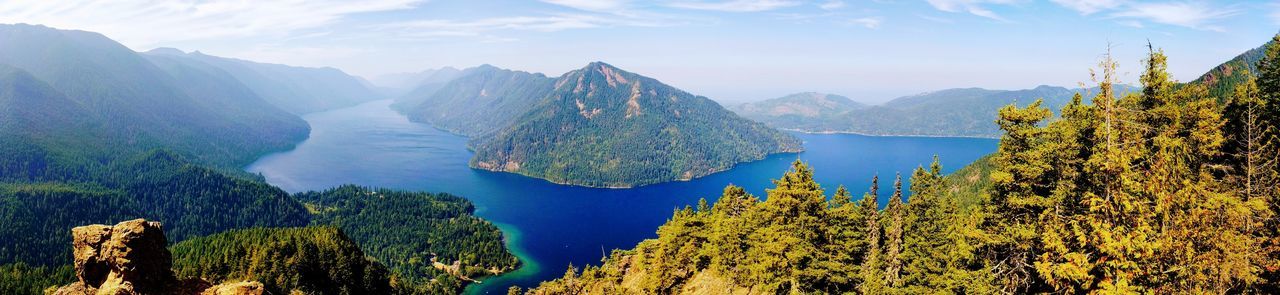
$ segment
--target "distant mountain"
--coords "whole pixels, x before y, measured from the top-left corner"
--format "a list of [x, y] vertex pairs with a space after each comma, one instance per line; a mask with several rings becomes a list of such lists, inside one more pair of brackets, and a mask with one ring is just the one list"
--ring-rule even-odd
[[[0, 117], [1, 132], [24, 140], [7, 142], [23, 147], [22, 155], [6, 153], [6, 157], [74, 158], [83, 163], [100, 162], [151, 149], [162, 148], [175, 151], [203, 163], [226, 167], [239, 167], [266, 152], [287, 149], [307, 136], [309, 128], [304, 121], [271, 105], [219, 71], [176, 63], [155, 62], [99, 34], [81, 31], [68, 31], [30, 25], [0, 25], [0, 64], [8, 65], [4, 71], [6, 97], [0, 99], [8, 116]], [[44, 165], [39, 169], [4, 176], [48, 174], [52, 165]]]
[[811, 92], [804, 92], [759, 102], [740, 104], [729, 108], [737, 114], [754, 114], [760, 117], [770, 118], [771, 123], [780, 126], [803, 126], [808, 122], [832, 120], [836, 117], [852, 111], [869, 107], [868, 105], [856, 102], [844, 96]]
[[475, 153], [470, 165], [482, 169], [517, 173], [561, 183], [591, 186], [624, 187], [696, 178], [727, 169], [738, 163], [762, 159], [768, 154], [801, 151], [801, 143], [797, 138], [735, 115], [709, 99], [682, 91], [653, 79], [624, 71], [602, 62], [595, 62], [554, 79], [552, 91], [508, 126], [472, 142]]
[[541, 74], [502, 69], [488, 65], [483, 65], [478, 67], [465, 70], [456, 78], [445, 84], [437, 86], [426, 83], [405, 97], [402, 101], [418, 100], [415, 106], [400, 109], [412, 120], [427, 123], [448, 131], [473, 137], [480, 136], [510, 125], [522, 114], [526, 112], [545, 97], [552, 89], [554, 80]]
[[270, 103], [280, 108], [295, 114], [302, 114], [345, 107], [383, 98], [383, 95], [370, 88], [363, 79], [349, 75], [335, 68], [312, 68], [253, 62], [244, 60], [207, 55], [199, 52], [183, 53], [179, 50], [166, 48], [146, 52], [148, 56], [169, 57], [173, 59], [185, 59], [189, 62], [199, 62], [226, 72]]
[[392, 107], [398, 110], [407, 111], [419, 106], [436, 92], [455, 79], [477, 69], [478, 68], [471, 68], [464, 70], [455, 69], [450, 67], [431, 71], [431, 75], [415, 81], [418, 83], [403, 89], [394, 89], [393, 96], [394, 100]]
[[369, 82], [378, 87], [390, 90], [391, 97], [397, 97], [401, 96], [425, 83], [444, 83], [461, 73], [463, 71], [449, 66], [436, 69], [430, 69], [414, 73], [400, 73], [388, 74], [375, 77]]
[[[1025, 105], [1037, 99], [1044, 99], [1044, 106], [1056, 111], [1068, 103], [1075, 93], [1097, 93], [1096, 89], [1071, 89], [1049, 86], [1040, 86], [1034, 89], [1016, 90], [992, 90], [977, 88], [958, 88], [901, 97], [877, 106], [852, 105], [847, 103], [841, 107], [812, 107], [821, 104], [829, 105], [833, 103], [806, 100], [804, 95], [795, 95], [737, 106], [733, 108], [740, 115], [778, 128], [811, 132], [843, 132], [876, 135], [959, 136], [972, 137], [997, 137], [1000, 133], [994, 121], [999, 108], [1014, 103]], [[1137, 91], [1134, 87], [1117, 85], [1119, 91]], [[807, 110], [801, 106], [811, 106]]]

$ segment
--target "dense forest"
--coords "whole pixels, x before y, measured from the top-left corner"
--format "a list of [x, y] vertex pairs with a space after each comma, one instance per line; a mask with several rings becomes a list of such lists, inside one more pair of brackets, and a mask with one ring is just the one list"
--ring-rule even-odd
[[475, 139], [472, 146], [476, 152], [470, 165], [481, 169], [512, 172], [566, 184], [607, 187], [628, 187], [677, 180], [688, 180], [731, 168], [738, 163], [762, 159], [769, 154], [801, 151], [801, 142], [793, 136], [737, 116], [709, 99], [682, 91], [651, 78], [627, 72], [600, 61], [558, 77], [550, 94], [508, 126], [488, 136]]
[[[376, 189], [348, 185], [320, 192], [302, 193], [295, 195], [314, 212], [313, 224], [338, 227], [359, 244], [365, 253], [388, 267], [398, 277], [399, 287], [405, 292], [419, 294], [458, 293], [467, 282], [462, 278], [480, 279], [485, 276], [512, 270], [519, 264], [519, 260], [505, 248], [501, 231], [489, 222], [474, 216], [474, 205], [466, 199], [451, 195]], [[457, 270], [445, 270], [455, 266]]]
[[[1116, 61], [1105, 57], [1095, 78], [1101, 90], [1086, 105], [1078, 94], [1057, 115], [1037, 101], [1023, 107], [1012, 105], [1000, 109], [997, 122], [1004, 133], [996, 154], [945, 179], [937, 164], [913, 171], [909, 189], [896, 180], [890, 202], [882, 211], [874, 201], [880, 193], [877, 180], [860, 201], [842, 187], [829, 197], [813, 179], [813, 171], [800, 161], [777, 181], [764, 202], [731, 185], [713, 206], [704, 202], [679, 210], [658, 231], [658, 238], [644, 241], [633, 250], [615, 251], [603, 265], [568, 269], [563, 277], [529, 291], [534, 294], [623, 293], [849, 293], [883, 294], [1092, 293], [1122, 294], [1275, 293], [1280, 285], [1279, 258], [1280, 224], [1275, 217], [1280, 169], [1276, 162], [1280, 140], [1280, 47], [1272, 42], [1258, 66], [1258, 76], [1241, 80], [1228, 97], [1214, 97], [1203, 84], [1176, 84], [1166, 70], [1167, 56], [1153, 48], [1143, 64], [1140, 93], [1114, 93]], [[902, 202], [902, 189], [911, 190], [911, 202]]]
[[[467, 282], [462, 277], [477, 278], [513, 269], [520, 263], [504, 246], [502, 233], [492, 224], [472, 215], [474, 208], [470, 201], [451, 195], [408, 192], [345, 186], [322, 192], [309, 192], [292, 195], [260, 181], [230, 176], [180, 160], [176, 155], [154, 151], [128, 165], [103, 171], [121, 171], [119, 175], [109, 174], [103, 182], [0, 183], [0, 218], [6, 225], [0, 231], [0, 264], [8, 268], [19, 285], [46, 286], [66, 284], [70, 276], [21, 275], [70, 265], [71, 253], [69, 229], [76, 226], [139, 218], [163, 221], [170, 241], [211, 251], [235, 251], [224, 243], [209, 244], [226, 238], [194, 238], [236, 229], [264, 227], [333, 226], [347, 241], [346, 231], [363, 253], [390, 267], [391, 275], [397, 278], [397, 292], [409, 294], [457, 293]], [[320, 271], [338, 271], [347, 264], [318, 264]], [[448, 266], [457, 263], [459, 271], [451, 272], [432, 263], [437, 260]], [[247, 239], [236, 243], [250, 243], [261, 239]], [[226, 269], [219, 265], [207, 271]], [[210, 266], [204, 261], [198, 266]]]
[[260, 181], [231, 176], [187, 162], [168, 152], [156, 151], [143, 154], [101, 170], [84, 169], [91, 176], [70, 181], [0, 183], [0, 218], [5, 224], [0, 230], [0, 264], [20, 262], [43, 266], [54, 266], [71, 263], [70, 228], [81, 225], [109, 223], [136, 218], [145, 218], [164, 221], [170, 241], [178, 241], [237, 228], [268, 226], [301, 226], [309, 223], [309, 216], [305, 208], [284, 191]]
[[297, 228], [260, 228], [235, 230], [185, 241], [171, 247], [175, 274], [181, 278], [202, 278], [216, 282], [255, 281], [262, 282], [270, 294], [290, 294], [296, 290], [306, 294], [393, 294], [393, 288], [389, 273], [385, 266], [367, 259], [364, 252], [338, 228], [320, 226]]

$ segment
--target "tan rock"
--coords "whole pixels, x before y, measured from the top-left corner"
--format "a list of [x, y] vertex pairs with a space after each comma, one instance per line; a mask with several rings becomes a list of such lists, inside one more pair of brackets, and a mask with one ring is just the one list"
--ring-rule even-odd
[[264, 285], [258, 282], [239, 282], [237, 283], [229, 283], [217, 285], [204, 290], [200, 295], [262, 295], [266, 293]]
[[74, 264], [78, 282], [54, 290], [54, 295], [90, 295], [204, 294], [221, 295], [260, 295], [265, 293], [265, 287], [259, 282], [245, 282], [212, 286], [203, 280], [195, 279], [183, 281], [177, 280], [172, 270], [172, 260], [161, 223], [137, 219], [119, 223], [113, 226], [101, 225], [91, 225], [72, 228]]

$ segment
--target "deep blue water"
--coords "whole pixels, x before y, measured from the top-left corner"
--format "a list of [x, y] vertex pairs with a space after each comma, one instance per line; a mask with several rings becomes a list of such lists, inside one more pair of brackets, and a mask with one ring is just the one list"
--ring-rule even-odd
[[[996, 149], [997, 141], [988, 139], [907, 137], [880, 137], [840, 134], [795, 134], [804, 140], [806, 151], [798, 154], [781, 154], [738, 166], [731, 170], [686, 182], [673, 182], [628, 189], [600, 189], [557, 185], [535, 178], [470, 169], [466, 166], [471, 153], [465, 147], [467, 138], [450, 134], [423, 124], [411, 122], [389, 108], [390, 101], [377, 101], [349, 108], [311, 114], [304, 117], [312, 127], [310, 138], [298, 145], [294, 150], [268, 155], [247, 167], [248, 171], [260, 173], [271, 183], [291, 192], [320, 190], [347, 183], [402, 189], [450, 193], [466, 197], [476, 204], [478, 215], [498, 224], [507, 236], [510, 245], [522, 259], [524, 267], [514, 272], [484, 279], [484, 284], [472, 284], [467, 293], [504, 294], [509, 285], [532, 286], [537, 282], [561, 276], [568, 265], [600, 264], [602, 249], [630, 248], [643, 239], [655, 237], [655, 229], [667, 219], [675, 208], [696, 204], [699, 197], [714, 201], [727, 184], [736, 184], [763, 198], [765, 189], [798, 158], [809, 163], [815, 170], [817, 179], [830, 194], [838, 184], [845, 184], [858, 196], [867, 189], [873, 175], [880, 174], [883, 188], [889, 187], [896, 171], [908, 175], [917, 165], [927, 165], [935, 154], [940, 156], [945, 171], [952, 171]], [[890, 189], [881, 189], [881, 205], [886, 204]]]

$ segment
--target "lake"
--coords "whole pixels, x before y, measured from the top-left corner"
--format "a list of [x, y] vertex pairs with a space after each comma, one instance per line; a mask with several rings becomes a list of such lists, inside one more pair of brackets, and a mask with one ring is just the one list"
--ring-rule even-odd
[[[810, 164], [829, 195], [842, 183], [859, 197], [867, 188], [873, 175], [880, 174], [882, 188], [891, 186], [894, 173], [908, 174], [919, 165], [928, 165], [934, 155], [939, 155], [945, 171], [953, 171], [997, 149], [996, 139], [917, 137], [883, 137], [842, 134], [794, 134], [804, 141], [805, 153], [775, 155], [692, 181], [664, 183], [628, 189], [603, 189], [558, 185], [542, 180], [513, 174], [483, 171], [466, 167], [471, 154], [466, 148], [467, 138], [440, 131], [428, 125], [412, 122], [389, 108], [389, 100], [303, 116], [312, 126], [311, 136], [292, 150], [265, 156], [245, 169], [263, 175], [269, 182], [291, 192], [320, 190], [348, 183], [361, 185], [449, 193], [465, 197], [476, 203], [477, 215], [497, 224], [506, 234], [509, 245], [524, 263], [518, 271], [483, 279], [484, 284], [472, 284], [465, 292], [472, 294], [503, 294], [510, 285], [526, 287], [561, 276], [569, 265], [599, 264], [604, 250], [631, 248], [643, 239], [656, 237], [655, 230], [670, 217], [674, 209], [696, 204], [700, 197], [714, 202], [727, 184], [736, 184], [763, 198], [764, 192], [797, 158]], [[881, 206], [887, 202], [889, 189], [881, 189]]]

